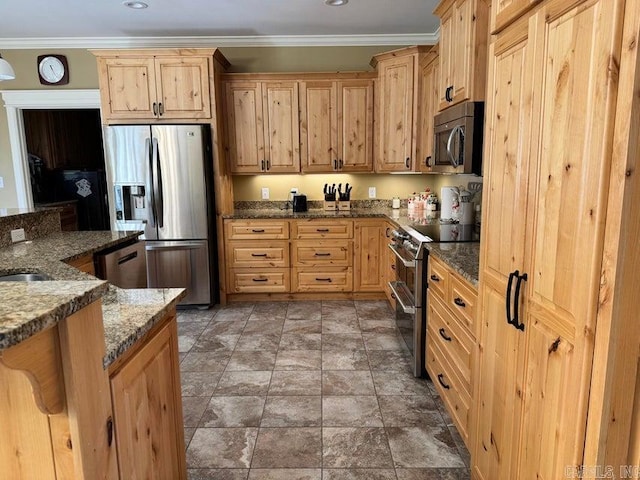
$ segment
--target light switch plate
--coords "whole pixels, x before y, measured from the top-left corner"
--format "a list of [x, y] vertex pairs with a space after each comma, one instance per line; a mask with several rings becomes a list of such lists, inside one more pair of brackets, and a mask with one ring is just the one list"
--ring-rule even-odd
[[269, 189], [268, 187], [263, 187], [261, 190], [261, 197], [263, 200], [267, 200], [270, 198], [270, 194]]
[[11, 231], [11, 239], [13, 243], [24, 241], [25, 241], [26, 237], [25, 236], [25, 232], [23, 228], [12, 230]]
[[370, 199], [375, 199], [377, 195], [376, 194], [376, 187], [369, 187], [368, 191], [368, 195]]
[[4, 181], [3, 177], [0, 176], [0, 188], [4, 188]]

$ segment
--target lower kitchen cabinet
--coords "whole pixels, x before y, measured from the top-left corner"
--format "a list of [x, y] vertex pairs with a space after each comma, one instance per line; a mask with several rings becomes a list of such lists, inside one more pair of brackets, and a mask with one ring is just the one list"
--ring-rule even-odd
[[384, 291], [386, 283], [385, 280], [385, 268], [387, 265], [384, 261], [388, 249], [386, 245], [385, 229], [386, 221], [378, 219], [367, 219], [365, 220], [355, 220], [355, 257], [354, 255], [355, 266], [354, 291], [359, 292], [379, 292]]
[[85, 255], [72, 260], [66, 261], [67, 264], [85, 273], [96, 276], [93, 254], [88, 254], [90, 255]]
[[465, 444], [469, 447], [472, 439], [473, 415], [473, 391], [477, 352], [476, 333], [477, 328], [475, 310], [477, 295], [476, 289], [440, 260], [430, 255], [427, 274], [429, 279], [427, 325], [426, 368], [434, 383]]
[[186, 479], [186, 468], [183, 427], [176, 321], [174, 314], [164, 321], [164, 326], [136, 352], [122, 364], [117, 365], [115, 371], [110, 374], [115, 436], [118, 452], [118, 465], [121, 479], [149, 478], [170, 480], [179, 479]]

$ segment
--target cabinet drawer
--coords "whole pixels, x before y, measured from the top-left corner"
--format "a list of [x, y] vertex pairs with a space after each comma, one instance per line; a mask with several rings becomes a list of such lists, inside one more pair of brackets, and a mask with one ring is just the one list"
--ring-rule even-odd
[[443, 303], [435, 296], [429, 295], [428, 308], [427, 325], [428, 331], [427, 342], [437, 343], [442, 351], [446, 356], [453, 368], [455, 368], [467, 391], [471, 391], [473, 366], [473, 356], [474, 340], [460, 323], [449, 311]]
[[247, 240], [270, 239], [289, 239], [288, 221], [283, 221], [253, 220], [249, 221], [234, 221], [225, 222], [225, 234], [227, 240]]
[[292, 271], [293, 292], [349, 292], [353, 290], [353, 279], [351, 267], [333, 267], [311, 268], [300, 268], [294, 267]]
[[260, 293], [289, 292], [290, 288], [290, 270], [287, 268], [276, 268], [260, 270], [254, 269], [231, 268], [229, 272], [228, 284], [230, 293]]
[[448, 306], [465, 325], [471, 334], [475, 336], [475, 327], [477, 296], [477, 292], [470, 287], [465, 281], [461, 279], [455, 274], [451, 274], [449, 278], [450, 280], [450, 288], [448, 300]]
[[429, 290], [432, 295], [437, 295], [441, 300], [446, 301], [449, 283], [449, 271], [447, 266], [439, 260], [433, 256], [429, 256], [428, 263], [428, 280]]
[[294, 242], [292, 246], [292, 262], [293, 266], [320, 266], [324, 265], [343, 266], [352, 266], [353, 252], [353, 243], [351, 240], [345, 241], [322, 241], [302, 241]]
[[307, 239], [336, 238], [346, 239], [353, 238], [353, 222], [349, 220], [328, 220], [325, 219], [321, 220], [297, 221], [292, 223], [292, 238], [301, 239]]
[[227, 258], [232, 267], [289, 267], [289, 243], [286, 241], [253, 241], [251, 242], [229, 242], [227, 245]]
[[433, 381], [435, 386], [466, 445], [469, 447], [469, 429], [471, 425], [471, 398], [469, 393], [463, 388], [461, 383], [446, 360], [443, 353], [435, 342], [429, 342], [427, 346], [426, 359], [426, 368]]

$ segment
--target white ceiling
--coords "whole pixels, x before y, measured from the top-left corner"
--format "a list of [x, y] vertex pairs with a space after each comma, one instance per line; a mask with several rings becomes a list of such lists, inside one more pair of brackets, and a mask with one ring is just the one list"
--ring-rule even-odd
[[324, 0], [145, 0], [150, 7], [141, 11], [124, 7], [121, 0], [3, 0], [0, 16], [0, 48], [95, 47], [107, 47], [183, 45], [381, 45], [427, 44], [436, 42], [439, 20], [431, 14], [438, 0], [350, 0], [346, 6], [331, 7], [324, 4]]

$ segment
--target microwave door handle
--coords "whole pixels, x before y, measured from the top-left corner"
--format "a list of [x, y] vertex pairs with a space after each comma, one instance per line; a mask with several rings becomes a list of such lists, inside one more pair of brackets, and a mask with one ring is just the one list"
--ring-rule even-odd
[[[459, 159], [454, 156], [452, 149], [454, 138], [459, 131], [460, 137], [460, 146], [464, 140], [464, 136], [463, 127], [459, 126], [454, 127], [451, 132], [447, 141], [447, 152], [451, 165], [456, 169], [460, 164]], [[461, 153], [462, 148], [458, 149]]]

